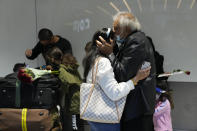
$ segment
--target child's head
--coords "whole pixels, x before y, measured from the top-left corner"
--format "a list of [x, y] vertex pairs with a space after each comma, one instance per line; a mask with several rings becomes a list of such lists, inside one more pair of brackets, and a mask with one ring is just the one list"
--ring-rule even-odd
[[161, 89], [157, 87], [156, 90], [156, 100], [163, 102], [167, 99], [167, 92], [166, 91]]
[[168, 99], [171, 105], [171, 108], [174, 108], [173, 100], [172, 99], [172, 95], [171, 97], [172, 93], [172, 92], [171, 88], [170, 90], [166, 81], [159, 81], [161, 82], [157, 83], [156, 94], [156, 100], [159, 101], [163, 102], [167, 100], [165, 99]]
[[26, 64], [24, 63], [17, 63], [14, 65], [13, 72], [18, 72], [21, 68], [25, 68], [26, 66]]
[[60, 62], [64, 65], [76, 65], [77, 63], [77, 61], [73, 55], [69, 53], [65, 54], [64, 54], [62, 58], [62, 62]]
[[46, 54], [46, 59], [52, 64], [58, 65], [61, 64], [62, 59], [63, 55], [62, 51], [57, 47], [52, 47], [54, 48], [49, 49]]

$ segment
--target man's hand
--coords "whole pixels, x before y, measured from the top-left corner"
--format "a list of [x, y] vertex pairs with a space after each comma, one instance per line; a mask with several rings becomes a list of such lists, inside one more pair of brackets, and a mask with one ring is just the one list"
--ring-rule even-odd
[[31, 57], [32, 55], [32, 50], [31, 49], [27, 49], [25, 52], [25, 54], [27, 57]]
[[96, 40], [96, 43], [98, 48], [102, 53], [106, 55], [111, 55], [109, 54], [113, 53], [113, 51], [114, 43], [112, 39], [110, 39], [110, 43], [107, 43], [100, 35], [99, 38], [101, 41]]

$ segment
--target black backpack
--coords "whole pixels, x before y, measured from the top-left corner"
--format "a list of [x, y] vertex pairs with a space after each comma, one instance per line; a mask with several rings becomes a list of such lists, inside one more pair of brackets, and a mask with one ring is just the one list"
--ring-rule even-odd
[[[155, 46], [154, 45], [151, 37], [147, 36], [148, 40], [149, 38], [150, 43], [152, 46], [154, 53], [155, 60], [156, 70], [156, 74], [158, 75], [164, 73], [163, 62], [164, 64], [164, 56], [159, 53], [159, 52], [155, 50]], [[162, 77], [160, 78], [156, 77], [157, 80], [166, 80], [169, 78], [167, 77]]]

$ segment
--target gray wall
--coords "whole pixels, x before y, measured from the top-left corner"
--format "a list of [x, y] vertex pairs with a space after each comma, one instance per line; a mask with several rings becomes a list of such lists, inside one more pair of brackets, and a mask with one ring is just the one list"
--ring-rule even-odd
[[173, 128], [176, 129], [181, 129], [187, 131], [197, 131], [197, 110], [197, 83], [195, 82], [170, 82], [169, 85], [170, 87], [173, 91], [173, 98], [175, 107], [173, 111], [172, 109], [172, 118]]
[[24, 53], [26, 48], [32, 48], [34, 45], [36, 41], [36, 27], [35, 6], [35, 1], [33, 0], [0, 0], [0, 61], [1, 59], [0, 66], [0, 76], [3, 76], [7, 74], [12, 72], [12, 69], [15, 63], [20, 62], [24, 62], [28, 63], [33, 67], [37, 66], [37, 61], [28, 61], [25, 57]]

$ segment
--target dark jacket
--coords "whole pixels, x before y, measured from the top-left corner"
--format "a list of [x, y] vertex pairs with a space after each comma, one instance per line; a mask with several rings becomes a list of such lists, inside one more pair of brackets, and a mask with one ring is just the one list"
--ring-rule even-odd
[[[32, 60], [38, 57], [39, 54], [42, 54], [44, 58], [46, 57], [45, 56], [48, 50], [54, 47], [58, 47], [63, 53], [64, 54], [68, 53], [72, 54], [72, 48], [70, 42], [64, 38], [60, 37], [62, 36], [57, 36], [59, 37], [59, 41], [55, 42], [57, 43], [52, 43], [48, 45], [45, 46], [39, 42], [37, 44], [32, 50], [32, 56], [28, 57], [27, 58], [31, 60]], [[46, 60], [45, 58], [46, 64], [50, 64], [50, 62]]]
[[119, 51], [116, 57], [112, 63], [113, 66], [116, 79], [120, 82], [126, 81], [134, 77], [139, 69], [141, 68], [143, 62], [148, 60], [151, 64], [151, 71], [150, 75], [146, 79], [139, 82], [137, 86], [135, 86], [135, 90], [131, 91], [128, 95], [123, 115], [123, 120], [129, 120], [144, 114], [153, 114], [154, 110], [155, 102], [155, 76], [154, 78], [155, 70], [155, 63], [153, 50], [149, 40], [147, 38], [144, 33], [139, 31], [140, 32], [135, 32], [128, 36], [125, 41], [119, 48]]

